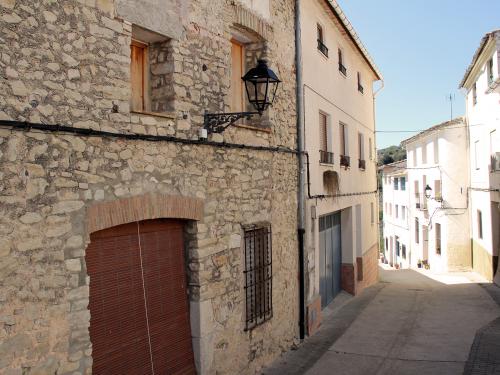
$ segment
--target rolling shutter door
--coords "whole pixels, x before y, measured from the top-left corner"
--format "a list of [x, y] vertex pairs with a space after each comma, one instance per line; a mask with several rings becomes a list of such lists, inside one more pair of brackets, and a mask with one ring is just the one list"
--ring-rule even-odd
[[90, 336], [93, 347], [93, 374], [152, 374], [154, 369], [154, 374], [195, 374], [191, 339], [184, 259], [183, 242], [183, 228], [181, 222], [170, 220], [154, 220], [138, 223], [127, 224], [97, 232], [91, 235], [91, 241], [86, 254], [87, 270], [90, 277]]

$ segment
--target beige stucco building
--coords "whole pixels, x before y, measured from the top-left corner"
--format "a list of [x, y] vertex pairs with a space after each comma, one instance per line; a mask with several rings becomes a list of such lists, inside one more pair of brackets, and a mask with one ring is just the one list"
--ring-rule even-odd
[[347, 19], [335, 1], [315, 0], [308, 2], [302, 2], [300, 23], [303, 73], [304, 139], [305, 149], [308, 154], [305, 196], [307, 275], [307, 293], [309, 325], [310, 330], [314, 330], [321, 314], [321, 308], [329, 304], [336, 294], [342, 289], [354, 294], [377, 280], [378, 237], [377, 228], [377, 200], [374, 107], [374, 82], [382, 79], [381, 75]]
[[[495, 30], [484, 36], [459, 86], [466, 92], [466, 113], [470, 155], [469, 167], [470, 183], [470, 228], [472, 251], [472, 266], [474, 271], [478, 272], [491, 281], [497, 269], [499, 251], [500, 247], [500, 100], [500, 30]], [[500, 283], [497, 275], [497, 282]]]
[[[0, 357], [0, 374], [111, 374], [144, 373], [155, 368], [156, 373], [252, 374], [291, 347], [298, 334], [298, 302], [297, 259], [297, 167], [295, 107], [294, 4], [292, 0], [235, 1], [221, 0], [154, 0], [142, 2], [123, 0], [46, 1], [0, 0]], [[282, 80], [274, 104], [264, 115], [228, 128], [224, 133], [209, 135], [208, 140], [198, 139], [205, 110], [211, 113], [249, 109], [237, 75], [248, 70], [263, 56]]]

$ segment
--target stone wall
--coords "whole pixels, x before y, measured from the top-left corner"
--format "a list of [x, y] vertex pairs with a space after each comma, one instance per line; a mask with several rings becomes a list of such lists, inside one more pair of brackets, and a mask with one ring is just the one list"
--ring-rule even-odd
[[[203, 204], [203, 216], [186, 227], [193, 340], [198, 369], [205, 374], [253, 373], [292, 345], [298, 327], [297, 278], [289, 276], [297, 273], [297, 156], [292, 153], [278, 153], [265, 150], [233, 149], [208, 145], [161, 142], [34, 131], [21, 132], [0, 128], [0, 372], [8, 374], [42, 374], [91, 373], [92, 349], [89, 337], [88, 280], [85, 263], [85, 250], [89, 240], [89, 214], [98, 203], [153, 194], [200, 199]], [[116, 10], [112, 0], [89, 0], [50, 2], [23, 0], [0, 0], [0, 119], [64, 125], [123, 133], [176, 136], [181, 139], [196, 139], [204, 110], [220, 111], [228, 108], [230, 38], [236, 12], [232, 1], [203, 1], [190, 3], [188, 16], [182, 18], [182, 36], [153, 52], [155, 66], [172, 80], [167, 106], [159, 94], [157, 110], [169, 109], [173, 112], [156, 115], [130, 113], [129, 48], [132, 32], [132, 24], [115, 16]], [[295, 108], [293, 0], [273, 0], [272, 4], [274, 29], [271, 24], [266, 37], [270, 65], [283, 80], [275, 104], [268, 114], [270, 132], [232, 127], [212, 140], [258, 145], [295, 147]], [[244, 302], [242, 250], [242, 225], [269, 221], [273, 232], [273, 319], [251, 331], [244, 332]]]

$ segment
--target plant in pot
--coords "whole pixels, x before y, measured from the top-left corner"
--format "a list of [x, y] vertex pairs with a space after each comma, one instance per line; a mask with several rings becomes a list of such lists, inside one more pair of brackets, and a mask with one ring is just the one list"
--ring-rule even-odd
[[422, 260], [420, 259], [418, 259], [417, 263], [417, 267], [420, 268], [422, 268]]

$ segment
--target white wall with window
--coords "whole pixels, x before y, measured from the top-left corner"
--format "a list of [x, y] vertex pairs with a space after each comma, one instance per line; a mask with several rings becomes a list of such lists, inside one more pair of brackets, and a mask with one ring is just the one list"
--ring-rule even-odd
[[[466, 92], [466, 111], [467, 121], [470, 137], [470, 152], [471, 156], [469, 173], [471, 177], [470, 186], [470, 229], [472, 240], [472, 249], [474, 270], [489, 279], [493, 279], [495, 258], [499, 255], [500, 241], [499, 234], [500, 193], [495, 190], [500, 188], [500, 140], [498, 136], [500, 129], [500, 30], [496, 30], [484, 35], [459, 86]], [[478, 230], [481, 218], [482, 233]], [[497, 282], [500, 283], [500, 274]]]

